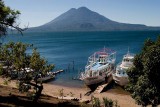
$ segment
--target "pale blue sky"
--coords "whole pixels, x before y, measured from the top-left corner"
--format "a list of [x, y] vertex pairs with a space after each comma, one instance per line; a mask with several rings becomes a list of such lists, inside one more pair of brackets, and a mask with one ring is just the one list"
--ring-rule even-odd
[[20, 16], [19, 21], [21, 24], [21, 26], [26, 25], [29, 23], [29, 27], [33, 27], [41, 25], [48, 22], [52, 20], [61, 14], [65, 12], [71, 8], [78, 8], [82, 6], [84, 6], [94, 11], [99, 13], [112, 20], [125, 23], [140, 24], [144, 24], [150, 26], [160, 26], [160, 0], [4, 0], [5, 4], [13, 9], [19, 10], [21, 11], [21, 15]]

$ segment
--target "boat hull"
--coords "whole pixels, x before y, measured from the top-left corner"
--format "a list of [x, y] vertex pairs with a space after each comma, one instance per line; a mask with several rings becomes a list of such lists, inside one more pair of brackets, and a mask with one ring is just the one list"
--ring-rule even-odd
[[125, 86], [129, 81], [127, 76], [119, 76], [115, 74], [111, 75], [113, 76], [113, 80], [116, 81], [114, 82], [121, 86]]
[[101, 76], [93, 77], [89, 77], [84, 79], [85, 85], [92, 90], [95, 90], [98, 86], [103, 84], [106, 83], [110, 83], [113, 79], [112, 75], [110, 74], [111, 75]]
[[94, 90], [96, 87], [104, 82], [105, 82], [106, 78], [105, 80], [105, 77], [101, 76], [97, 76], [95, 77], [89, 77], [84, 79], [84, 81], [85, 85], [91, 89], [92, 90]]
[[80, 79], [84, 81], [85, 85], [89, 87], [90, 89], [95, 88], [99, 85], [103, 84], [101, 83], [105, 83], [109, 80], [107, 80], [108, 76], [115, 68], [115, 64], [116, 56], [115, 58], [116, 52], [110, 49], [106, 48], [103, 49], [103, 50], [95, 52], [89, 57], [88, 56], [88, 61], [86, 66], [85, 67], [85, 72], [81, 73]]

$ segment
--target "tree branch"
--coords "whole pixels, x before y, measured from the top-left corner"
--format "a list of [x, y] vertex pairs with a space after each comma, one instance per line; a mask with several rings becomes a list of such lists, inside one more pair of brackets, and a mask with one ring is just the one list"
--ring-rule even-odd
[[23, 29], [18, 27], [19, 26], [15, 26], [11, 24], [0, 21], [0, 24], [8, 26], [14, 28], [19, 32], [22, 34], [20, 35], [23, 35], [22, 31], [24, 31], [28, 29], [28, 25], [27, 27]]

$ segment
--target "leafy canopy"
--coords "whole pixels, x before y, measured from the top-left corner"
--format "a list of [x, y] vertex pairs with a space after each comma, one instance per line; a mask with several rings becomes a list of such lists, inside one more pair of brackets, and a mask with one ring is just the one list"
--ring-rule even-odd
[[160, 102], [160, 79], [159, 81], [160, 75], [160, 35], [156, 41], [152, 41], [151, 39], [147, 39], [144, 44], [143, 48], [141, 52], [135, 56], [134, 63], [134, 67], [133, 67], [127, 71], [127, 73], [129, 77], [129, 83], [126, 87], [126, 89], [130, 92], [132, 97], [135, 99], [138, 104], [145, 106], [150, 104], [153, 106], [155, 106], [159, 104]]
[[[37, 51], [37, 50], [32, 48], [33, 49], [33, 53], [32, 54], [28, 54], [27, 52], [28, 48], [30, 48], [33, 46], [19, 42], [17, 43], [11, 42], [9, 43], [4, 45], [0, 44], [0, 75], [2, 75], [11, 79], [15, 79], [19, 81], [19, 90], [22, 91], [29, 91], [32, 85], [36, 91], [35, 95], [33, 99], [35, 101], [37, 101], [40, 96], [43, 89], [43, 87], [42, 83], [38, 83], [38, 79], [46, 76], [48, 72], [52, 70], [54, 67], [54, 65], [50, 64], [43, 58], [40, 55]], [[26, 30], [26, 28], [24, 29], [19, 28], [19, 26], [16, 22], [16, 20], [18, 17], [20, 13], [19, 11], [11, 9], [10, 7], [6, 6], [2, 0], [0, 0], [0, 38], [3, 36], [5, 36], [9, 28], [14, 28], [18, 31], [23, 35], [22, 31]]]
[[20, 12], [16, 10], [12, 10], [10, 7], [6, 6], [5, 5], [3, 1], [1, 0], [0, 1], [0, 37], [4, 35], [6, 35], [7, 31], [7, 28], [10, 27], [16, 28], [19, 32], [20, 31], [20, 27], [19, 29], [18, 25], [16, 25], [16, 20], [18, 17], [20, 13]]
[[[34, 50], [33, 45], [25, 44], [20, 42], [14, 43], [15, 42], [10, 42], [10, 43], [2, 45], [0, 48], [0, 74], [11, 79], [15, 79], [19, 81], [19, 90], [22, 91], [29, 91], [30, 88], [25, 88], [28, 87], [31, 85], [36, 89], [37, 95], [40, 95], [43, 88], [42, 83], [39, 83], [38, 79], [49, 75], [47, 75], [48, 72], [53, 70], [54, 66], [53, 64], [48, 64], [48, 62], [44, 59], [46, 58], [42, 58], [35, 48]], [[27, 53], [27, 50], [31, 49], [33, 50], [32, 54]], [[36, 99], [37, 100], [39, 97], [36, 98]]]

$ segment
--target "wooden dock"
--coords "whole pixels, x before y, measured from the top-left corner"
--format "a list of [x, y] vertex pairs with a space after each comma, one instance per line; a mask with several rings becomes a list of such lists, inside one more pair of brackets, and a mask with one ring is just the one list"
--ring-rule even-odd
[[41, 82], [43, 83], [51, 81], [55, 78], [56, 74], [58, 74], [64, 71], [65, 70], [60, 70], [53, 72], [49, 72], [48, 71], [47, 76], [40, 78], [36, 81]]
[[38, 79], [38, 80], [36, 81], [41, 82], [43, 83], [48, 82], [54, 79], [55, 77], [55, 75], [49, 75]]
[[59, 70], [54, 72], [49, 72], [55, 75], [60, 73], [65, 71], [63, 70]]
[[98, 86], [94, 92], [95, 93], [101, 93], [113, 80], [113, 78], [111, 74], [110, 75], [109, 73], [107, 82], [103, 84]]
[[100, 85], [98, 86], [94, 92], [95, 93], [100, 93], [105, 89], [103, 88], [107, 87], [108, 83], [104, 83], [106, 84]]

